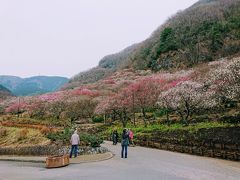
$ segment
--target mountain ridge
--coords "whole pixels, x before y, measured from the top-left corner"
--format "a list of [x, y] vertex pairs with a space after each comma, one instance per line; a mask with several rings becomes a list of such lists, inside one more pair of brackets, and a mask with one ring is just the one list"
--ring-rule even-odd
[[2, 85], [0, 83], [0, 100], [2, 100], [8, 97], [9, 97], [13, 96], [12, 92], [8, 89]]
[[66, 83], [67, 83], [69, 79], [64, 77], [58, 76], [34, 76], [26, 78], [21, 78], [16, 76], [2, 75], [0, 77], [0, 84], [1, 84], [7, 88], [15, 95], [20, 96], [35, 95], [56, 91]]

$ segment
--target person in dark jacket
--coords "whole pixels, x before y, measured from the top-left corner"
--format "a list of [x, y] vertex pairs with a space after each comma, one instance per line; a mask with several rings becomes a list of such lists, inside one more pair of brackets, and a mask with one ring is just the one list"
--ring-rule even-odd
[[118, 141], [118, 134], [117, 130], [114, 130], [112, 136], [113, 145], [116, 145]]
[[123, 157], [127, 158], [127, 148], [129, 144], [129, 135], [126, 129], [124, 129], [122, 135], [122, 139], [121, 143], [122, 149], [121, 154], [121, 158], [125, 158]]

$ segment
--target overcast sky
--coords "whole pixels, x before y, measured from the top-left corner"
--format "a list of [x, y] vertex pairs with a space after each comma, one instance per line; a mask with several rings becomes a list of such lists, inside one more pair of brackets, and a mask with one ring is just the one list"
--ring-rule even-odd
[[71, 77], [80, 72], [96, 66], [102, 57], [109, 54], [115, 53], [130, 45], [141, 41], [150, 36], [152, 32], [173, 14], [190, 6], [198, 0], [113, 0], [0, 0], [0, 75], [13, 75], [22, 77], [26, 77], [38, 75], [58, 75], [67, 77]]

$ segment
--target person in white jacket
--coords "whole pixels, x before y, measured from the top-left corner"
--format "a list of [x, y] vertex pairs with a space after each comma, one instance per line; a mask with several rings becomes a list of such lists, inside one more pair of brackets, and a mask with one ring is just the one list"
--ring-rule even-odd
[[78, 157], [77, 156], [78, 145], [80, 144], [80, 139], [78, 133], [77, 135], [77, 130], [75, 130], [73, 135], [71, 137], [71, 141], [70, 139], [71, 145], [70, 159], [71, 157], [72, 159], [72, 155], [74, 152], [74, 157]]

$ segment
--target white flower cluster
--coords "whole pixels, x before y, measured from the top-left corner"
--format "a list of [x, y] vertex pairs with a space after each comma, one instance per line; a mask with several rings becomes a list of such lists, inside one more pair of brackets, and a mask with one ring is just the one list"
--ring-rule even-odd
[[213, 98], [215, 93], [214, 92], [209, 90], [205, 90], [204, 85], [197, 82], [189, 81], [184, 81], [186, 82], [181, 82], [175, 86], [175, 87], [161, 93], [158, 104], [166, 108], [178, 111], [190, 111], [201, 108], [211, 108], [217, 105], [217, 103]]
[[219, 65], [218, 68], [211, 72], [210, 72], [208, 80], [206, 82], [213, 87], [215, 87], [216, 91], [216, 94], [217, 92], [219, 96], [222, 96], [227, 98], [233, 100], [240, 97], [240, 58], [238, 57], [239, 58], [235, 58], [227, 63], [226, 62]]

